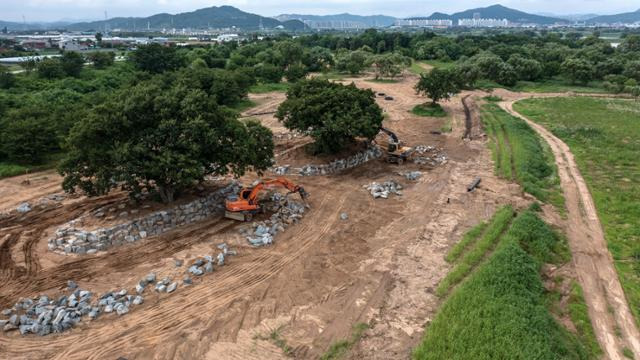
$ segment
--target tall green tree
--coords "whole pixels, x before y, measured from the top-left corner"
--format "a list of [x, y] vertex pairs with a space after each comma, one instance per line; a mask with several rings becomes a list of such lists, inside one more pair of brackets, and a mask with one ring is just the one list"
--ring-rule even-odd
[[39, 77], [46, 79], [52, 79], [64, 77], [65, 73], [62, 67], [62, 64], [60, 60], [56, 58], [46, 58], [37, 63], [37, 73]]
[[373, 139], [378, 133], [383, 120], [382, 111], [375, 101], [375, 94], [370, 90], [358, 89], [354, 84], [344, 85], [319, 79], [302, 80], [292, 86], [287, 93], [287, 99], [279, 106], [276, 116], [288, 129], [298, 131], [314, 138], [317, 152], [332, 153], [339, 151], [359, 137]]
[[167, 46], [156, 43], [139, 46], [137, 50], [133, 52], [129, 55], [129, 60], [140, 70], [152, 73], [159, 73], [176, 70], [185, 65], [185, 60], [175, 47]]
[[8, 89], [12, 87], [15, 83], [15, 78], [13, 74], [5, 67], [1, 65], [0, 66], [0, 89]]
[[156, 81], [141, 84], [123, 91], [95, 109], [93, 113], [74, 126], [68, 139], [68, 153], [58, 169], [64, 177], [63, 186], [66, 191], [73, 192], [79, 188], [91, 196], [104, 194], [116, 187], [122, 187], [135, 198], [144, 192], [156, 193], [165, 202], [171, 202], [183, 191], [212, 174], [219, 175], [232, 174], [239, 177], [249, 170], [263, 171], [272, 165], [273, 143], [270, 131], [256, 123], [245, 124], [239, 121], [232, 112], [220, 107], [213, 98], [203, 91], [182, 86], [159, 85]]
[[69, 51], [65, 51], [60, 60], [62, 69], [67, 76], [79, 77], [85, 62], [85, 59], [83, 55], [77, 52]]
[[594, 79], [595, 75], [595, 69], [591, 63], [583, 59], [579, 58], [571, 58], [564, 61], [562, 65], [563, 74], [574, 83], [581, 83], [586, 84]]
[[115, 53], [110, 51], [100, 51], [98, 52], [94, 52], [87, 55], [88, 59], [92, 62], [94, 67], [98, 69], [103, 69], [108, 67], [114, 64], [115, 58]]
[[460, 90], [460, 79], [458, 75], [454, 70], [448, 69], [440, 69], [436, 68], [425, 74], [421, 74], [421, 78], [415, 87], [416, 91], [420, 94], [424, 94], [431, 99], [433, 104], [435, 104], [444, 99], [449, 99], [454, 94], [458, 93]]

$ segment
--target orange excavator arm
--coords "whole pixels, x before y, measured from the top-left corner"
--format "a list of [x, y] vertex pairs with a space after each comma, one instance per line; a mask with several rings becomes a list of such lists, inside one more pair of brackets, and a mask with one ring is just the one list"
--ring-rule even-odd
[[285, 178], [279, 178], [275, 179], [267, 179], [260, 182], [252, 188], [243, 188], [235, 199], [227, 199], [225, 216], [234, 219], [242, 221], [250, 221], [253, 215], [260, 210], [260, 206], [258, 202], [258, 196], [261, 190], [277, 187], [282, 187], [287, 189], [291, 193], [299, 193], [303, 200], [307, 198], [308, 194], [303, 187], [297, 185]]

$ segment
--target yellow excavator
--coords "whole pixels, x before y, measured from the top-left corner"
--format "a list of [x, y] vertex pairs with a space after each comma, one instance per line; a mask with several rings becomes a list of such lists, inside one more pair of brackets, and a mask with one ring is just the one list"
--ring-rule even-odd
[[376, 141], [376, 143], [382, 147], [386, 152], [386, 161], [389, 163], [393, 163], [401, 165], [411, 157], [414, 151], [413, 148], [404, 146], [403, 142], [401, 142], [396, 134], [390, 130], [383, 127], [379, 129], [383, 133], [387, 135], [383, 141]]

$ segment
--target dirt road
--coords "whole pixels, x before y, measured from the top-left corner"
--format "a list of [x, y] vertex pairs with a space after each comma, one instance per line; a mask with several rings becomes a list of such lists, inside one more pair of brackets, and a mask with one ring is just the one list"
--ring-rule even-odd
[[554, 154], [564, 194], [568, 216], [566, 227], [569, 242], [577, 275], [583, 290], [585, 299], [596, 335], [608, 359], [623, 359], [622, 349], [627, 348], [632, 350], [636, 357], [640, 356], [640, 335], [634, 321], [614, 267], [592, 197], [568, 146], [546, 129], [514, 111], [513, 106], [514, 100], [499, 103], [501, 107], [513, 115], [523, 119], [542, 136], [550, 146]]

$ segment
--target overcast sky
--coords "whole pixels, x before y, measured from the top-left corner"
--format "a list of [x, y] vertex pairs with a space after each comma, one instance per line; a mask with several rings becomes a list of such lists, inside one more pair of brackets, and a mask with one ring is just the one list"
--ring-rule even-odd
[[497, 3], [524, 11], [536, 13], [544, 12], [562, 14], [583, 14], [587, 13], [610, 14], [637, 10], [640, 6], [640, 2], [636, 0], [489, 0], [454, 0], [450, 1], [432, 0], [229, 0], [225, 1], [205, 0], [0, 0], [0, 20], [13, 21], [22, 21], [23, 14], [27, 21], [51, 21], [65, 19], [103, 19], [105, 10], [109, 17], [126, 16], [147, 16], [162, 12], [179, 13], [210, 6], [233, 5], [243, 10], [266, 16], [273, 16], [284, 13], [322, 14], [331, 14], [347, 12], [361, 15], [382, 14], [400, 17], [422, 15], [428, 15], [435, 11], [450, 13], [472, 8], [487, 6]]

